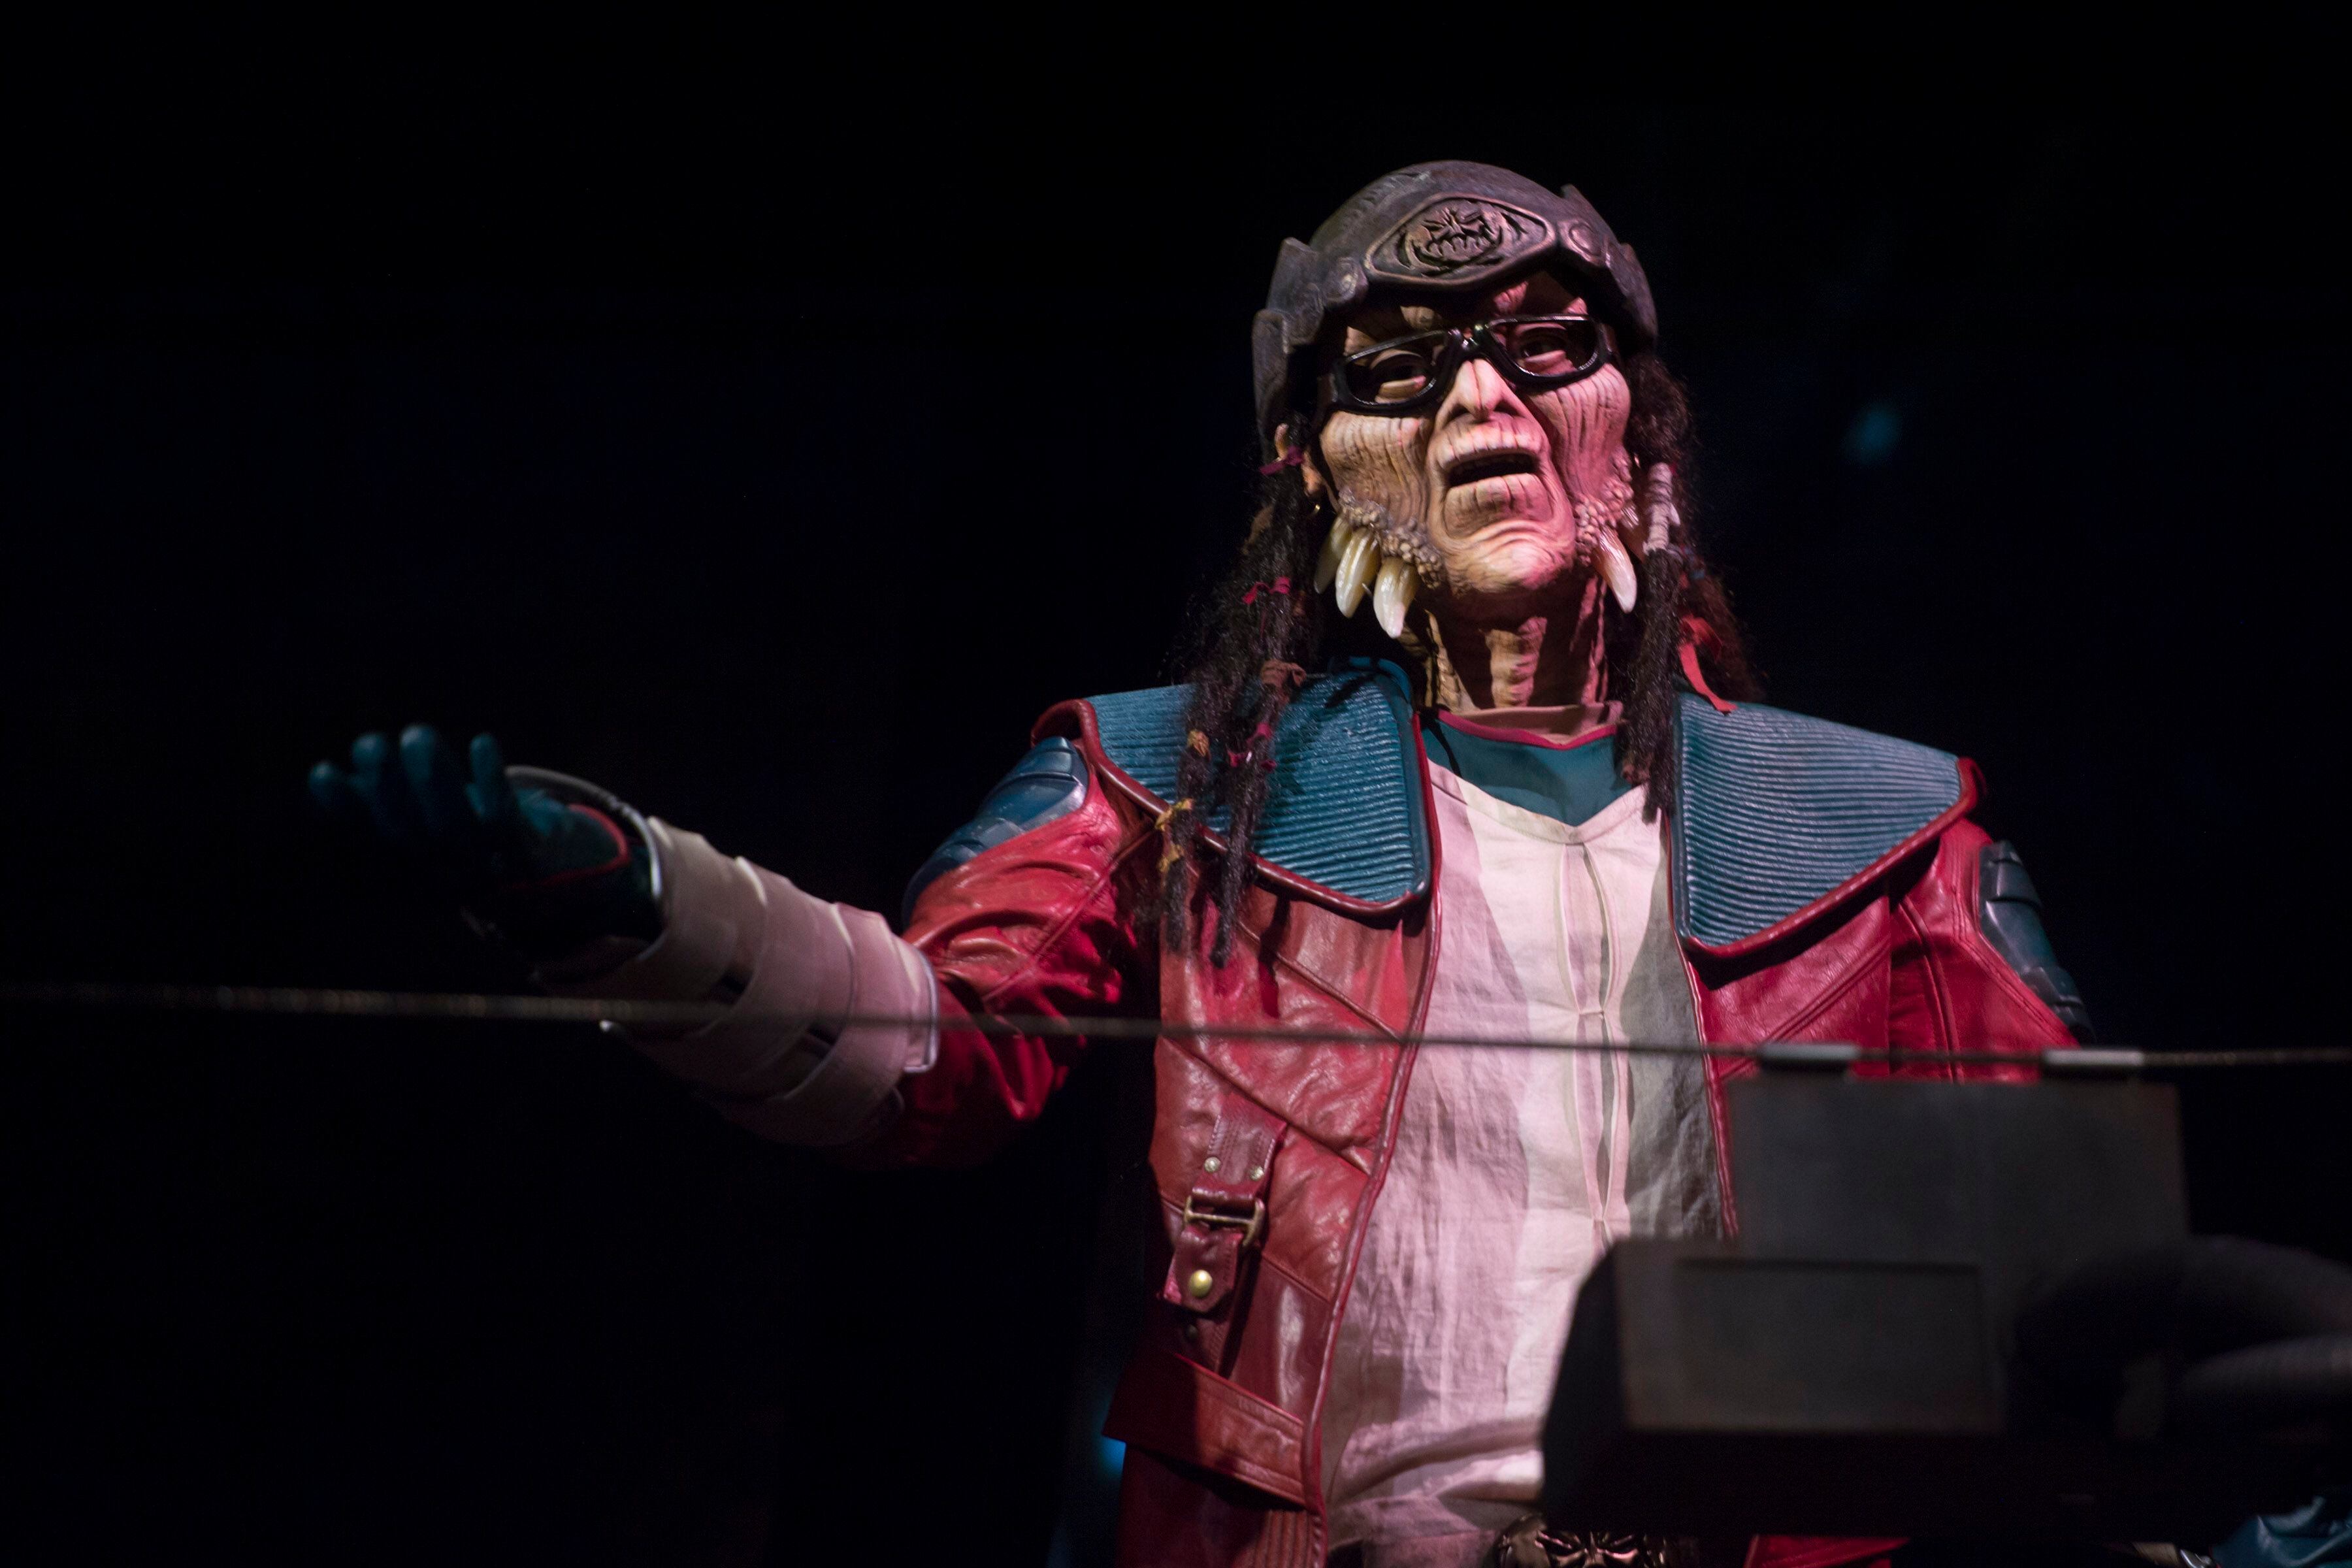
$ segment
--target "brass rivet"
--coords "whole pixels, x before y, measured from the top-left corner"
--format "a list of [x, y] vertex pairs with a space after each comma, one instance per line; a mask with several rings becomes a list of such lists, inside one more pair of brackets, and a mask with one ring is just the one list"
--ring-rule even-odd
[[1188, 1294], [1196, 1300], [1205, 1298], [1214, 1288], [1214, 1277], [1205, 1268], [1192, 1270], [1184, 1282]]
[[1182, 1323], [1181, 1331], [1183, 1338], [1190, 1342], [1198, 1340], [1199, 1331], [1197, 1321], [1188, 1319]]
[[1221, 1168], [1222, 1161], [1218, 1156], [1211, 1155], [1204, 1160], [1202, 1166], [1203, 1172], [1214, 1173]]
[[1262, 1165], [1252, 1166], [1248, 1173], [1248, 1179], [1253, 1182], [1263, 1180], [1265, 1174], [1265, 1168]]

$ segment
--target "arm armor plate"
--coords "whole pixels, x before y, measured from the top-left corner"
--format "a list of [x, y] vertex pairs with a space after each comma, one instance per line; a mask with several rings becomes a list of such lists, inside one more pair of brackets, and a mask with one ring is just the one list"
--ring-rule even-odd
[[2009, 842], [1994, 842], [1980, 852], [1979, 882], [1979, 928], [1986, 940], [2082, 1043], [2089, 1043], [2095, 1036], [2087, 1008], [2074, 978], [2059, 965], [2042, 923], [2041, 900], [2021, 860]]
[[1040, 741], [986, 795], [973, 820], [952, 835], [935, 850], [911, 879], [902, 904], [901, 929], [910, 922], [915, 903], [923, 889], [940, 876], [991, 847], [1070, 814], [1085, 803], [1090, 781], [1086, 765], [1073, 742], [1059, 736]]

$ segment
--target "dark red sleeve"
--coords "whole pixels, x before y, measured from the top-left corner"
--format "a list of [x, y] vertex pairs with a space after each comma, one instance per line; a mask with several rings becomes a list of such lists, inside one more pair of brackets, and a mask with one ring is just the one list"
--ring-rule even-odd
[[[2070, 1031], [1981, 934], [1978, 893], [1979, 866], [1990, 837], [1972, 822], [1961, 821], [1940, 835], [1932, 860], [1895, 899], [1889, 1042], [1895, 1049], [1990, 1051], [2025, 1055], [2075, 1044]], [[1951, 1077], [2020, 1079], [2035, 1076], [2032, 1067], [1954, 1063]]]
[[874, 1142], [847, 1153], [853, 1163], [887, 1166], [977, 1163], [1040, 1114], [1085, 1047], [1083, 1039], [981, 1034], [958, 1025], [975, 1011], [1066, 1018], [1149, 1014], [1157, 1006], [1156, 951], [1148, 933], [1139, 933], [1135, 911], [1150, 891], [1160, 837], [1097, 781], [1078, 810], [982, 852], [923, 889], [904, 935], [931, 963], [940, 980], [940, 1038], [936, 1064], [901, 1081], [902, 1114]]

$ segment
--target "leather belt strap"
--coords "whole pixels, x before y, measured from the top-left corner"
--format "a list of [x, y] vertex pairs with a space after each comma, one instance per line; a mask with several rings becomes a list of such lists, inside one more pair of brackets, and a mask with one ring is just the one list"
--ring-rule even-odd
[[1266, 1198], [1276, 1151], [1287, 1124], [1234, 1090], [1224, 1095], [1204, 1149], [1198, 1157], [1177, 1218], [1169, 1270], [1162, 1288], [1162, 1300], [1200, 1320], [1228, 1318], [1225, 1309], [1239, 1286], [1247, 1254], [1262, 1245], [1266, 1224]]

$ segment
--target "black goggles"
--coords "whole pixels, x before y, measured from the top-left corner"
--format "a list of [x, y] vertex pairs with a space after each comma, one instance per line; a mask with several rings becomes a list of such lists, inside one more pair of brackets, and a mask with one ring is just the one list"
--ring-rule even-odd
[[1417, 411], [1442, 400], [1463, 363], [1473, 353], [1483, 356], [1517, 387], [1534, 392], [1565, 385], [1594, 373], [1613, 356], [1613, 339], [1606, 324], [1584, 316], [1503, 317], [1470, 326], [1422, 332], [1379, 344], [1342, 357], [1328, 374], [1329, 392], [1334, 405], [1364, 413], [1400, 415]]

